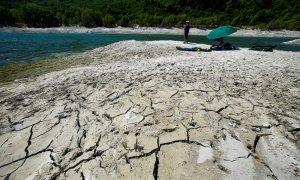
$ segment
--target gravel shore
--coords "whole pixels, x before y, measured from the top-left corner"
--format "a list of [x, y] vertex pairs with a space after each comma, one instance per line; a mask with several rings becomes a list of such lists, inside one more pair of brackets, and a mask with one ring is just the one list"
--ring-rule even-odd
[[[6, 27], [0, 28], [0, 32], [31, 32], [54, 33], [97, 33], [120, 34], [164, 34], [183, 35], [183, 28], [167, 28], [145, 27], [139, 27], [129, 28], [123, 27], [107, 28], [103, 27], [91, 28], [80, 27], [74, 26], [76, 27], [65, 27], [43, 28], [24, 28]], [[253, 30], [249, 29], [240, 29], [235, 33], [230, 36], [237, 36], [270, 37], [300, 37], [300, 31], [294, 31], [284, 30], [272, 31], [256, 29]], [[205, 28], [201, 29], [197, 28], [190, 28], [190, 35], [198, 35], [207, 36], [211, 29], [207, 29]]]
[[279, 51], [269, 52], [261, 52], [244, 49], [232, 51], [192, 52], [175, 50], [177, 46], [209, 48], [203, 44], [192, 44], [184, 45], [178, 41], [153, 41], [149, 42], [131, 41], [124, 41], [66, 58], [67, 62], [82, 60], [88, 63], [83, 64], [79, 63], [67, 69], [48, 73], [34, 78], [23, 79], [0, 85], [0, 178], [17, 179], [230, 179], [296, 179], [300, 169], [300, 78], [300, 53]]

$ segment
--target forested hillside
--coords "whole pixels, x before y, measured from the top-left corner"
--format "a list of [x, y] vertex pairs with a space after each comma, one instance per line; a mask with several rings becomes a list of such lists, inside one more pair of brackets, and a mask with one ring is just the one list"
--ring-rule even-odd
[[112, 27], [117, 25], [126, 27], [130, 26], [163, 27], [168, 27], [181, 26], [187, 18], [194, 27], [212, 27], [225, 24], [242, 27], [242, 26], [265, 29], [279, 29], [300, 30], [300, 0], [0, 0], [0, 26], [17, 26], [40, 27], [70, 26], [77, 25], [89, 27], [101, 26]]

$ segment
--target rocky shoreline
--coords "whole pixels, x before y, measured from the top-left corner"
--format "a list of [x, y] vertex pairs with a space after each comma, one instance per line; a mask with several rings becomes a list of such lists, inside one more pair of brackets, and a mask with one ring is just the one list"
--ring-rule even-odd
[[[22, 80], [0, 86], [0, 162], [0, 177], [6, 179], [160, 179], [237, 179], [295, 179], [300, 168], [300, 108], [299, 104], [300, 92], [300, 52], [260, 52], [243, 49], [235, 51], [191, 52], [178, 51], [175, 47], [184, 45], [177, 41], [154, 41], [150, 42], [124, 41], [67, 58], [76, 58], [88, 60], [88, 64], [42, 75], [36, 78]], [[189, 44], [185, 47], [197, 46], [207, 48], [206, 45]]]
[[[119, 34], [168, 34], [179, 35], [183, 34], [183, 28], [167, 28], [145, 27], [138, 27], [130, 28], [122, 27], [108, 28], [102, 27], [92, 28], [80, 27], [74, 26], [76, 27], [64, 27], [42, 28], [28, 28], [4, 27], [0, 28], [0, 32], [16, 32], [49, 33], [96, 33]], [[245, 37], [243, 36], [258, 37], [300, 37], [300, 31], [281, 30], [275, 31], [271, 31], [256, 29], [253, 30], [249, 29], [240, 29], [231, 36], [240, 36]], [[202, 29], [196, 28], [191, 28], [190, 35], [197, 35], [206, 36], [212, 30], [204, 28]]]

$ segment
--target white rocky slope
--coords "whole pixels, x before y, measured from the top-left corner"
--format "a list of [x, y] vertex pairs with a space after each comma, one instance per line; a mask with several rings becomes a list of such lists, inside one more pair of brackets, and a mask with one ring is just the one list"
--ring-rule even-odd
[[[77, 57], [94, 60], [94, 65], [87, 67], [82, 67], [46, 74], [34, 80], [22, 81], [0, 87], [1, 94], [7, 94], [0, 99], [0, 175], [2, 179], [217, 179], [297, 179], [296, 173], [300, 167], [299, 133], [300, 123], [299, 88], [300, 78], [300, 53], [276, 51], [272, 53], [245, 50], [216, 52], [191, 52], [179, 51], [174, 48], [182, 42], [170, 41], [159, 41], [147, 42], [126, 41], [117, 43], [82, 54]], [[193, 44], [185, 46], [206, 46]]]

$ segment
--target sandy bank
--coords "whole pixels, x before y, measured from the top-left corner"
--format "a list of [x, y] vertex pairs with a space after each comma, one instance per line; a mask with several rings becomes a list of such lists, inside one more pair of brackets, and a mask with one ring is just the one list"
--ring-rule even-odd
[[[153, 28], [149, 27], [129, 28], [120, 27], [112, 28], [108, 28], [100, 27], [96, 28], [74, 27], [68, 27], [46, 28], [19, 28], [8, 27], [4, 28], [0, 28], [0, 32], [32, 32], [65, 33], [99, 33], [134, 34], [168, 34], [181, 35], [183, 32], [183, 30], [179, 28]], [[267, 37], [300, 37], [300, 31], [290, 31], [286, 30], [278, 31], [272, 31], [252, 30], [241, 29], [232, 36], [244, 36]], [[191, 28], [190, 33], [192, 35], [200, 35], [205, 36], [212, 30], [206, 29]]]
[[285, 42], [283, 43], [285, 44], [300, 44], [300, 39], [296, 39], [291, 41]]
[[[75, 68], [49, 73], [38, 77], [1, 86], [0, 109], [0, 176], [12, 179], [36, 178], [41, 179], [157, 179], [232, 179], [238, 177], [242, 179], [295, 179], [300, 166], [299, 133], [300, 123], [299, 104], [300, 92], [299, 85], [300, 69], [299, 52], [285, 52], [276, 50], [272, 53], [251, 51], [244, 49], [236, 51], [210, 52], [189, 52], [179, 51], [174, 48], [183, 43], [175, 41], [158, 41], [148, 42], [124, 41], [68, 58], [86, 58], [90, 64]], [[205, 47], [206, 45], [187, 45]]]

